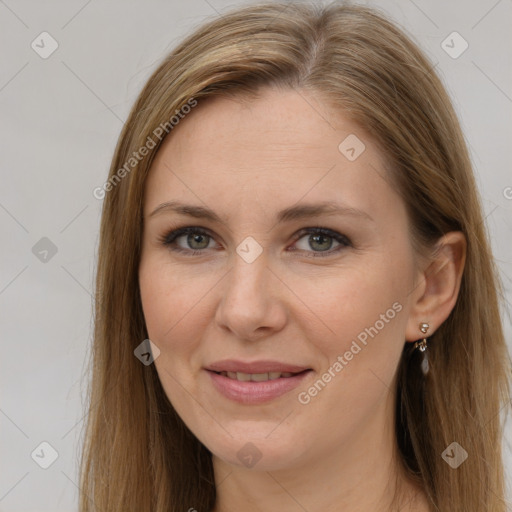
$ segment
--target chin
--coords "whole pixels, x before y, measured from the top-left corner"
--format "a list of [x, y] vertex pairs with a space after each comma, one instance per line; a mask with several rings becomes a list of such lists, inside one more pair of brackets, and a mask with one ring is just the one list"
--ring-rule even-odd
[[305, 452], [304, 439], [289, 433], [284, 430], [270, 438], [268, 429], [254, 429], [251, 434], [240, 429], [239, 433], [232, 432], [233, 438], [224, 431], [222, 437], [215, 439], [210, 435], [200, 441], [211, 451], [213, 455], [227, 464], [254, 471], [273, 471], [287, 469], [299, 463]]

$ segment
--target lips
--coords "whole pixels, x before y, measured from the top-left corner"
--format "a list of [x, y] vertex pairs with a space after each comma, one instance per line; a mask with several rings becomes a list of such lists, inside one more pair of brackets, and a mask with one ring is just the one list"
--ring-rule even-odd
[[312, 370], [308, 367], [273, 361], [266, 361], [246, 362], [231, 360], [224, 360], [209, 365], [205, 368], [210, 377], [215, 389], [228, 399], [244, 404], [259, 404], [273, 400], [297, 387], [301, 382]]

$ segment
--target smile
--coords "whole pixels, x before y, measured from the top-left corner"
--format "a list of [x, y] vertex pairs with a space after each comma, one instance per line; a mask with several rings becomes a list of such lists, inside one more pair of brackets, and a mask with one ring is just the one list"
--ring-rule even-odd
[[206, 372], [209, 376], [214, 389], [223, 397], [235, 402], [248, 405], [254, 405], [269, 402], [278, 398], [298, 387], [301, 383], [313, 370], [304, 366], [292, 365], [270, 361], [254, 362], [250, 363], [230, 360], [215, 363], [205, 368]]

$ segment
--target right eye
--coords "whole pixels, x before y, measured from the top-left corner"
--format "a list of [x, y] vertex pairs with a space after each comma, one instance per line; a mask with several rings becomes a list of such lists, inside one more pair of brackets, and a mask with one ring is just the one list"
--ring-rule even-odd
[[174, 251], [175, 251], [193, 256], [203, 252], [207, 249], [215, 248], [210, 243], [214, 241], [212, 236], [205, 229], [198, 227], [189, 226], [170, 231], [160, 239], [162, 244]]

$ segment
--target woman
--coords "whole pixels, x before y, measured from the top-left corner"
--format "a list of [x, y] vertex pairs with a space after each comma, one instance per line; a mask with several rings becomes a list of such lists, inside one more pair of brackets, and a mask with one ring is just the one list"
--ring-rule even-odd
[[499, 289], [465, 141], [447, 94], [426, 58], [399, 29], [371, 8], [333, 4], [326, 7], [275, 3], [239, 9], [199, 28], [161, 63], [139, 96], [121, 134], [106, 187], [98, 265], [92, 393], [82, 471], [81, 510], [128, 511], [338, 511], [505, 511], [500, 414], [509, 399], [508, 363], [498, 306]]

